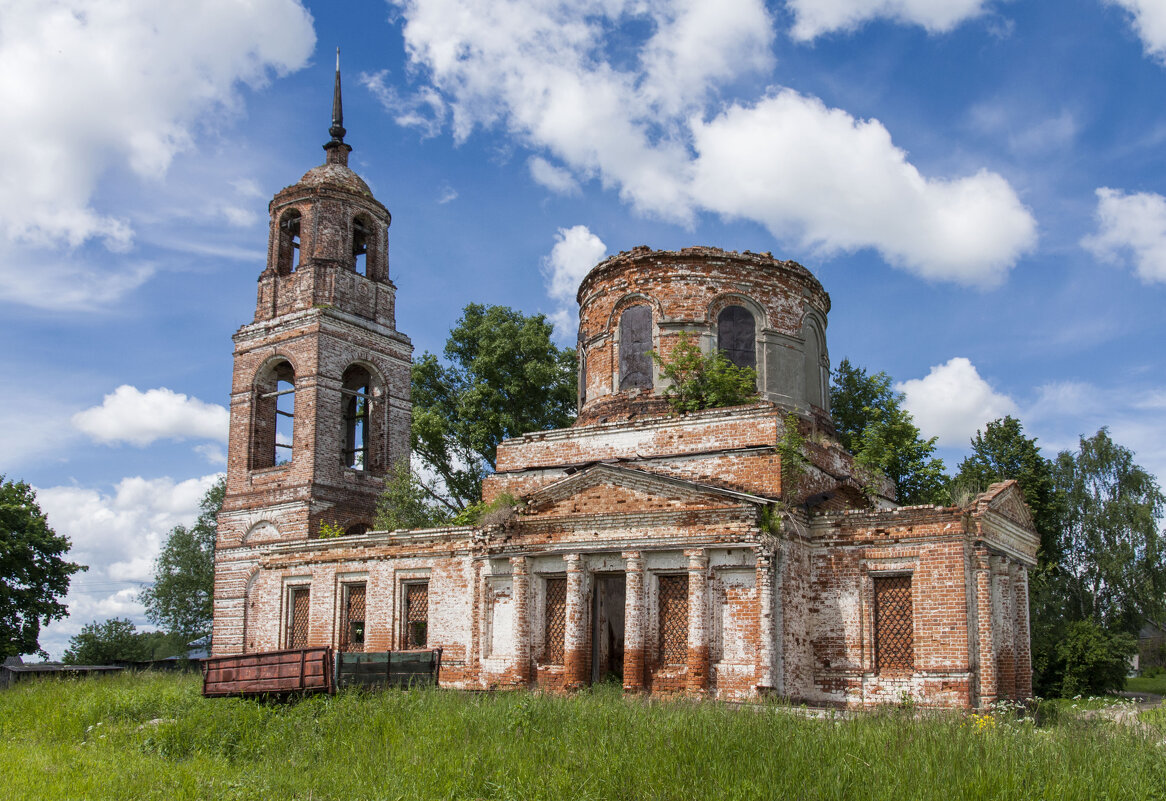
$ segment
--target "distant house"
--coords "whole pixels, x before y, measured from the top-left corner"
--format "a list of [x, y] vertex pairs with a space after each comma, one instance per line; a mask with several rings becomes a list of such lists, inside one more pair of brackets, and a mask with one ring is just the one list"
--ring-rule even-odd
[[1139, 632], [1138, 639], [1138, 652], [1136, 656], [1135, 668], [1141, 670], [1151, 667], [1166, 667], [1166, 626], [1148, 620]]
[[0, 669], [0, 689], [5, 689], [20, 681], [55, 676], [77, 676], [109, 672], [122, 671], [123, 667], [115, 666], [65, 665], [60, 663], [52, 662], [25, 664], [19, 656], [14, 656], [6, 659]]

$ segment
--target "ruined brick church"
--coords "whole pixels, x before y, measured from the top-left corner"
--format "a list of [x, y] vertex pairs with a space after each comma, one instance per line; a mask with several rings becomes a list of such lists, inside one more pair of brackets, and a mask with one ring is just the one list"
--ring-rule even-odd
[[[579, 416], [571, 428], [531, 432], [503, 443], [483, 492], [487, 502], [505, 492], [521, 500], [512, 515], [480, 527], [372, 531], [376, 505], [391, 465], [409, 460], [411, 342], [395, 325], [395, 290], [389, 271], [389, 213], [347, 163], [338, 74], [326, 161], [272, 198], [267, 266], [259, 276], [255, 318], [235, 333], [227, 487], [216, 548], [213, 649], [216, 656], [321, 646], [356, 652], [442, 647], [441, 685], [460, 688], [533, 687], [562, 690], [615, 679], [629, 692], [704, 694], [727, 700], [772, 694], [821, 705], [860, 706], [912, 698], [927, 705], [972, 706], [1031, 695], [1027, 575], [1038, 549], [1032, 521], [1015, 482], [998, 483], [963, 507], [897, 506], [890, 482], [863, 474], [835, 437], [829, 409], [826, 290], [804, 266], [762, 254], [695, 247], [669, 253], [636, 247], [596, 264], [579, 285]], [[749, 405], [676, 415], [662, 398], [663, 380], [649, 351], [668, 356], [682, 332], [757, 373], [759, 398]], [[790, 459], [788, 425], [796, 425], [804, 445], [801, 459]]]

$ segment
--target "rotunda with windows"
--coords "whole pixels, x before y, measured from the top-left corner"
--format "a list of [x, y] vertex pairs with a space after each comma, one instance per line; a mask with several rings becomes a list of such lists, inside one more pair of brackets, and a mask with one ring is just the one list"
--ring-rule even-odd
[[771, 254], [740, 253], [702, 246], [662, 252], [641, 246], [606, 259], [591, 270], [578, 288], [580, 425], [667, 412], [659, 360], [666, 360], [683, 334], [706, 352], [720, 350], [735, 366], [755, 369], [760, 397], [829, 424], [828, 382], [829, 362], [825, 334], [830, 299], [816, 278], [799, 263], [774, 259]]

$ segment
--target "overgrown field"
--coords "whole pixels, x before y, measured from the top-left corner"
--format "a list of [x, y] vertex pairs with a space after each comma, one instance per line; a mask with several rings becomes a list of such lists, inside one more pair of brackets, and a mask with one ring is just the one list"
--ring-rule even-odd
[[566, 698], [525, 693], [466, 694], [444, 690], [315, 696], [290, 704], [200, 698], [198, 678], [145, 675], [28, 684], [0, 693], [0, 797], [18, 799], [475, 799], [868, 799], [1166, 799], [1166, 715], [1153, 715], [1153, 724], [1133, 727], [1061, 714], [1056, 724], [1045, 728], [1009, 715], [916, 714], [908, 710], [888, 710], [852, 717], [810, 719], [786, 707], [624, 700], [616, 689], [600, 689]]

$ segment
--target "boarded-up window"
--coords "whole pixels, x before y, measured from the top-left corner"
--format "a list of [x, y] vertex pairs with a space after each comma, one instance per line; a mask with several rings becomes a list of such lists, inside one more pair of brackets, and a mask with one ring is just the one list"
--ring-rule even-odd
[[717, 316], [717, 335], [718, 349], [737, 367], [756, 369], [755, 322], [753, 314], [744, 307], [735, 305], [726, 307]]
[[807, 319], [803, 326], [803, 336], [805, 341], [804, 360], [804, 374], [805, 396], [806, 401], [812, 405], [825, 409], [827, 405], [825, 392], [828, 387], [828, 376], [822, 362], [822, 338], [817, 327], [811, 319]]
[[410, 583], [405, 585], [405, 607], [403, 641], [403, 648], [408, 649], [426, 648], [428, 641], [428, 582], [423, 583]]
[[340, 649], [346, 652], [360, 652], [364, 651], [365, 632], [366, 584], [344, 584], [341, 629], [341, 636]]
[[652, 364], [649, 352], [652, 348], [652, 316], [650, 307], [641, 305], [632, 307], [624, 311], [620, 319], [620, 334], [619, 357], [620, 374], [619, 389], [652, 388]]
[[688, 575], [660, 576], [658, 580], [659, 620], [659, 649], [661, 662], [665, 664], [683, 664], [687, 659], [688, 627]]
[[287, 630], [287, 642], [286, 647], [290, 649], [302, 649], [307, 647], [308, 641], [310, 598], [310, 590], [306, 587], [299, 587], [289, 590], [289, 616]]
[[546, 596], [544, 652], [544, 662], [548, 664], [560, 665], [564, 663], [564, 652], [566, 613], [566, 578], [552, 578], [546, 580]]
[[898, 575], [874, 578], [875, 614], [875, 653], [877, 670], [881, 672], [901, 672], [914, 670], [913, 640], [913, 611], [910, 575]]

